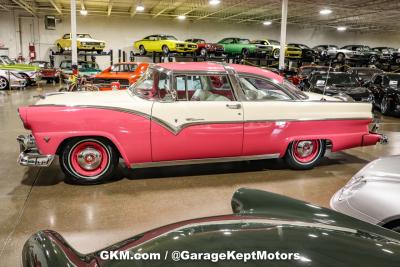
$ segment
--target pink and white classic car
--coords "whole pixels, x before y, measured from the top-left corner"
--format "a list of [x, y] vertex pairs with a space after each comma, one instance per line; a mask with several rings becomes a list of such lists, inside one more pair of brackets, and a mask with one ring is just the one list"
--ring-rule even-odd
[[126, 91], [95, 92], [70, 92], [50, 94], [42, 97], [35, 105], [18, 109], [25, 128], [32, 131], [31, 135], [18, 137], [22, 150], [18, 162], [25, 166], [49, 166], [57, 154], [67, 179], [76, 183], [99, 183], [111, 177], [121, 157], [127, 167], [137, 167], [261, 159], [284, 158], [290, 167], [297, 169], [309, 169], [316, 166], [325, 153], [326, 148], [337, 151], [360, 146], [367, 146], [386, 141], [386, 137], [376, 133], [376, 126], [370, 133], [369, 125], [372, 121], [371, 103], [344, 102], [337, 98], [302, 92], [282, 77], [266, 70], [249, 66], [205, 62], [201, 63], [168, 63], [151, 66], [143, 77]]

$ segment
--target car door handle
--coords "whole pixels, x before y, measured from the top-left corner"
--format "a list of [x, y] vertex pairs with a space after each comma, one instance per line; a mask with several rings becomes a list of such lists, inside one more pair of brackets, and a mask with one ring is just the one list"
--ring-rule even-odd
[[190, 122], [198, 121], [202, 121], [205, 119], [201, 118], [186, 118], [186, 121], [192, 121]]
[[242, 107], [241, 104], [226, 104], [226, 107], [230, 109], [240, 109]]

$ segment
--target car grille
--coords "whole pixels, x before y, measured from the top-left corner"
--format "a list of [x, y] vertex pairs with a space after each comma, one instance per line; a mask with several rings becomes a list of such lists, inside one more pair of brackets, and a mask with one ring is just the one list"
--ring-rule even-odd
[[287, 51], [295, 51], [300, 52], [301, 50], [297, 48], [291, 47], [286, 48]]
[[102, 85], [104, 86], [109, 85], [113, 82], [119, 82], [121, 86], [129, 86], [129, 80], [125, 79], [116, 79], [98, 78], [94, 78], [93, 83], [97, 85]]
[[98, 42], [82, 42], [86, 45], [100, 45], [100, 43]]

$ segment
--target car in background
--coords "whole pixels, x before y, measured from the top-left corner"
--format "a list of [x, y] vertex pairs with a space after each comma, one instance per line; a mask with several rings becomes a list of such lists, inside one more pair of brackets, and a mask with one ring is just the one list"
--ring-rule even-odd
[[204, 40], [205, 39], [194, 38], [192, 39], [186, 39], [185, 42], [198, 44], [197, 45], [197, 48], [196, 53], [199, 55], [204, 56], [212, 54], [217, 56], [221, 56], [224, 52], [224, 48], [222, 45], [215, 43], [209, 43]]
[[373, 93], [374, 97], [374, 106], [380, 109], [382, 114], [387, 115], [400, 113], [400, 73], [376, 73], [369, 84], [369, 90]]
[[369, 223], [376, 224], [400, 233], [400, 205], [397, 205], [400, 201], [400, 155], [383, 157], [369, 163], [353, 176], [345, 186], [335, 193], [330, 202], [330, 206], [335, 210], [358, 219]]
[[27, 85], [31, 85], [37, 83], [35, 82], [41, 79], [39, 69], [40, 71], [39, 67], [30, 65], [28, 64], [17, 63], [13, 60], [11, 60], [8, 56], [4, 55], [0, 55], [0, 69], [9, 70], [14, 70], [18, 72], [18, 73], [26, 79], [27, 83]]
[[253, 56], [263, 58], [267, 58], [272, 52], [271, 48], [266, 45], [253, 43], [248, 39], [245, 38], [229, 37], [221, 40], [217, 43], [224, 47], [224, 53], [233, 56], [239, 55], [246, 56]]
[[[280, 55], [280, 42], [275, 40], [267, 39], [263, 40], [256, 40], [252, 42], [255, 43], [268, 46], [269, 48], [270, 46], [272, 51], [271, 54], [272, 58], [276, 60], [279, 59]], [[286, 45], [285, 52], [285, 58], [292, 59], [300, 59], [302, 55], [301, 49], [293, 47], [287, 47]]]
[[288, 49], [289, 47], [293, 47], [301, 49], [302, 55], [301, 53], [301, 57], [302, 61], [307, 62], [314, 62], [317, 56], [317, 52], [316, 54], [315, 51], [306, 45], [305, 44], [293, 43], [288, 43], [287, 45]]
[[370, 90], [362, 86], [356, 75], [354, 75], [342, 72], [329, 71], [315, 71], [310, 74], [308, 81], [310, 85], [308, 91], [329, 96], [346, 96], [350, 97], [349, 101], [368, 102], [373, 102], [373, 96]]
[[43, 96], [36, 104], [19, 108], [20, 117], [26, 129], [33, 134], [19, 137], [21, 152], [18, 161], [22, 166], [49, 166], [57, 154], [68, 181], [81, 184], [100, 183], [112, 178], [121, 156], [127, 166], [134, 168], [175, 164], [187, 164], [258, 159], [283, 158], [291, 168], [304, 170], [314, 168], [325, 155], [326, 147], [330, 146], [332, 152], [355, 147], [373, 145], [386, 138], [367, 129], [373, 118], [370, 103], [348, 103], [332, 97], [301, 91], [283, 77], [263, 69], [246, 65], [211, 62], [179, 62], [155, 64], [149, 67], [145, 75], [127, 90], [113, 91], [103, 95], [96, 92], [85, 92], [77, 94], [60, 93]]
[[[84, 254], [77, 251], [57, 232], [49, 230], [40, 231], [34, 234], [25, 242], [22, 252], [22, 267], [39, 266], [68, 266], [84, 267], [91, 266], [105, 266], [109, 267], [126, 266], [135, 266], [131, 263], [139, 262], [138, 266], [172, 266], [176, 267], [193, 266], [213, 267], [218, 266], [247, 266], [258, 267], [267, 266], [269, 262], [273, 262], [273, 266], [317, 267], [324, 266], [346, 266], [359, 267], [370, 266], [391, 267], [398, 266], [400, 250], [400, 234], [350, 217], [335, 211], [302, 201], [266, 191], [240, 188], [233, 195], [231, 200], [232, 214], [192, 219], [163, 226], [129, 238], [95, 252]], [[157, 255], [153, 259], [132, 261], [134, 255]], [[211, 255], [221, 255], [226, 259], [228, 252], [232, 260], [221, 260], [216, 263], [219, 258]], [[254, 257], [246, 263], [245, 258], [255, 254], [260, 255], [258, 261]], [[123, 259], [120, 255], [127, 255]], [[91, 240], [94, 244], [97, 240]]]
[[342, 46], [341, 50], [348, 50], [353, 52], [352, 54], [348, 54], [348, 57], [346, 57], [346, 61], [347, 60], [363, 64], [370, 64], [372, 65], [378, 63], [381, 56], [381, 53], [378, 51], [373, 51], [369, 46], [363, 45], [348, 45], [343, 47]]
[[198, 46], [194, 43], [182, 41], [179, 41], [175, 36], [162, 34], [156, 34], [154, 35], [150, 35], [140, 40], [134, 42], [134, 48], [139, 50], [140, 55], [145, 55], [149, 52], [158, 52], [167, 55], [171, 52], [184, 53], [192, 53], [197, 51]]
[[46, 82], [51, 82], [53, 81], [57, 83], [60, 81], [60, 70], [51, 66], [50, 62], [46, 61], [32, 61], [28, 64], [35, 66], [37, 66], [41, 69], [40, 70], [41, 79], [48, 81]]
[[352, 67], [347, 70], [347, 73], [354, 75], [357, 75], [360, 81], [364, 83], [364, 85], [368, 85], [374, 75], [378, 73], [383, 73], [383, 71], [381, 69], [368, 67]]
[[393, 58], [393, 53], [398, 51], [396, 49], [392, 47], [373, 47], [372, 50], [378, 52], [380, 56], [379, 58], [379, 62], [384, 64], [391, 63], [391, 62]]
[[[106, 44], [105, 41], [93, 39], [90, 34], [88, 34], [78, 33], [77, 35], [76, 33], [77, 41], [77, 48], [78, 52], [81, 51], [96, 51], [99, 55], [104, 49]], [[57, 47], [59, 52], [62, 53], [67, 50], [71, 50], [72, 48], [72, 41], [71, 34], [67, 33], [69, 34], [64, 34], [62, 38], [58, 39], [55, 43]]]
[[24, 88], [27, 84], [27, 82], [25, 78], [16, 71], [12, 70], [4, 70], [0, 69], [0, 90], [5, 90], [11, 88]]
[[[101, 70], [96, 62], [86, 61], [79, 61], [78, 64], [78, 70], [79, 76], [90, 77], [92, 77], [97, 74], [101, 72]], [[60, 62], [61, 77], [64, 81], [69, 78], [72, 73], [73, 73], [72, 64], [71, 60], [64, 60]]]
[[[337, 50], [340, 48], [336, 45], [318, 45], [312, 48], [314, 51], [316, 55], [317, 59], [318, 59], [321, 61], [325, 61], [331, 59], [331, 54], [333, 54], [333, 51]], [[331, 53], [328, 52], [331, 51]]]
[[309, 86], [308, 79], [312, 72], [315, 71], [328, 71], [330, 67], [328, 66], [323, 66], [313, 64], [309, 65], [304, 65], [299, 68], [298, 67], [297, 74], [293, 76], [292, 77], [292, 83], [297, 86], [302, 90], [303, 90], [310, 87]]
[[117, 63], [109, 67], [100, 73], [99, 73], [94, 76], [93, 83], [96, 86], [102, 91], [115, 89], [120, 90], [127, 89], [131, 85], [137, 81], [146, 71], [150, 63], [134, 62], [123, 62], [121, 63]]

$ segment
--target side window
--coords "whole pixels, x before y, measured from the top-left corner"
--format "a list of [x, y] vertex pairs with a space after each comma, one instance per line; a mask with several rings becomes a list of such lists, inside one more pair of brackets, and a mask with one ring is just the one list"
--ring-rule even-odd
[[262, 78], [258, 78], [242, 76], [240, 80], [246, 96], [247, 100], [252, 101], [259, 101], [280, 100], [291, 100], [291, 97], [279, 87], [271, 82]]
[[234, 97], [232, 89], [229, 81], [227, 75], [179, 75], [175, 77], [175, 86], [178, 96], [178, 100], [199, 101], [233, 101]]
[[231, 38], [226, 38], [228, 39], [224, 39], [223, 38], [222, 43], [226, 44], [230, 44], [234, 43], [234, 40]]
[[63, 37], [63, 39], [70, 39], [70, 34], [65, 34]]

